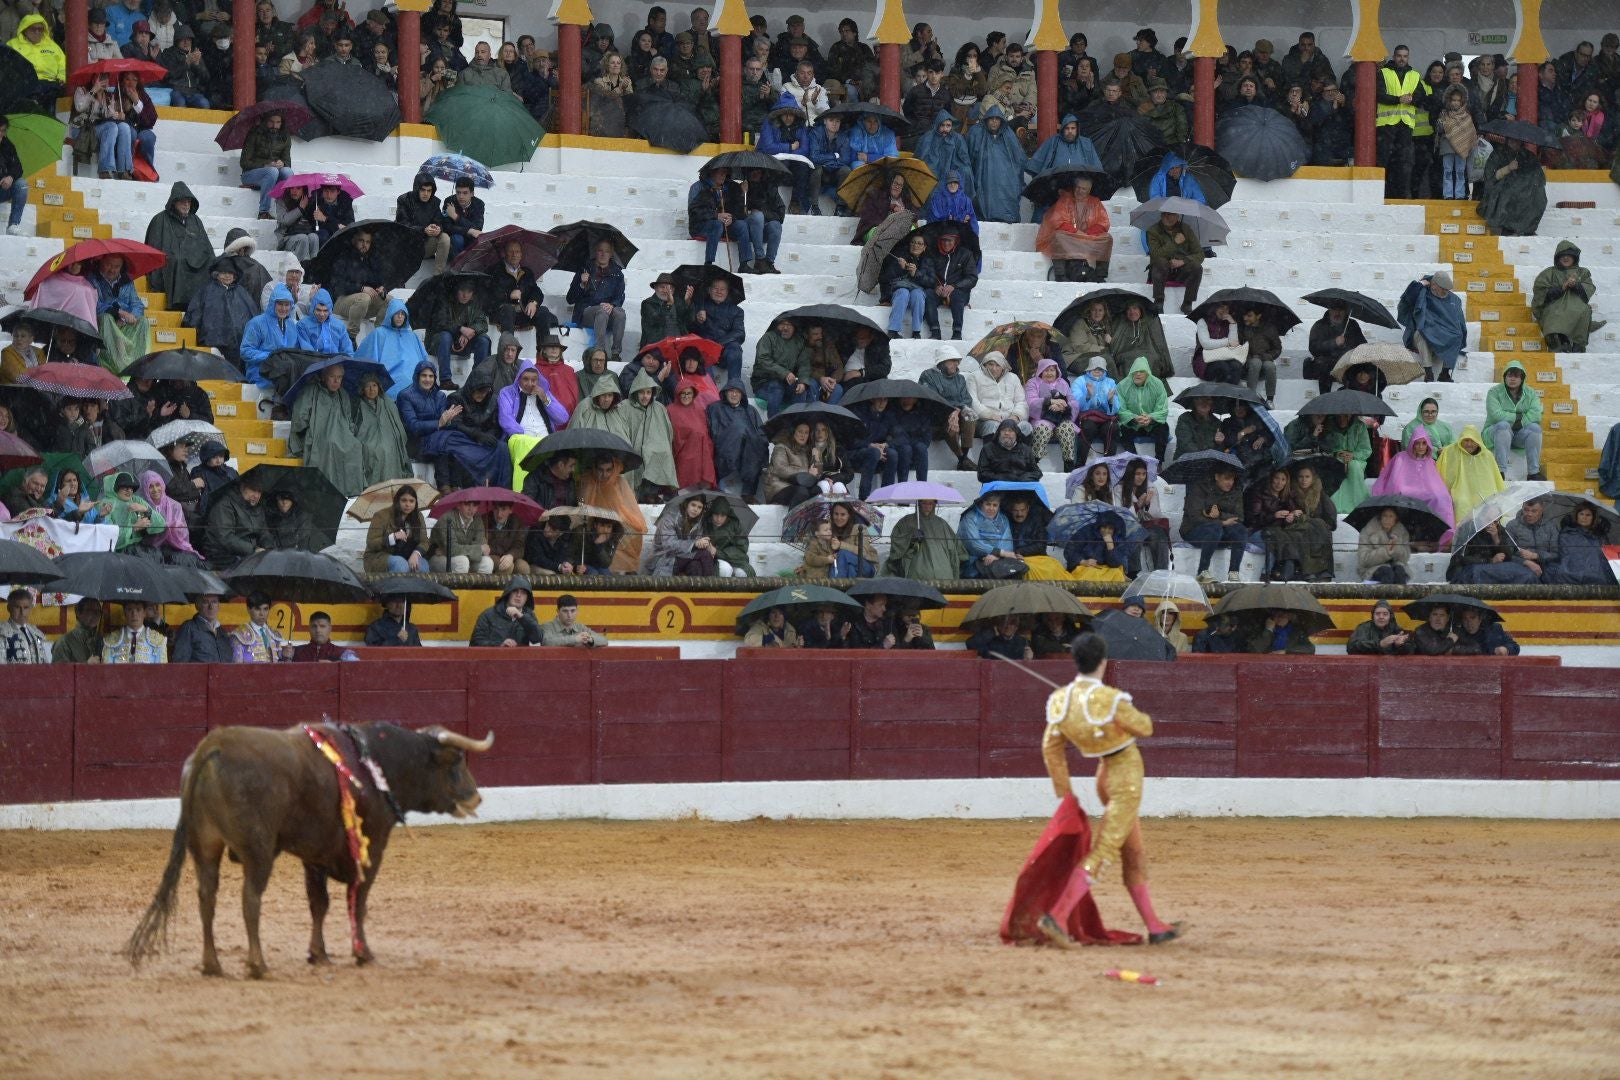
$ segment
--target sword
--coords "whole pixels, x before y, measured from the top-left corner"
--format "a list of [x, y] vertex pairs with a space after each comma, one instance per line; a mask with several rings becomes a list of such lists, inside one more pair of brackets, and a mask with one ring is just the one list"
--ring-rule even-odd
[[1047, 685], [1055, 690], [1064, 689], [1061, 685], [1049, 679], [1020, 662], [1000, 654], [991, 654], [997, 659], [1007, 662], [1027, 675]]

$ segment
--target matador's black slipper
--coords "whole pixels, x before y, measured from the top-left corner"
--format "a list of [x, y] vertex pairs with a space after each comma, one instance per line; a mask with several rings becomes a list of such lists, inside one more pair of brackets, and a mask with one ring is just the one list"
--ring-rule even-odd
[[1182, 936], [1185, 923], [1177, 922], [1170, 925], [1169, 929], [1155, 933], [1148, 933], [1148, 944], [1153, 945], [1167, 943]]

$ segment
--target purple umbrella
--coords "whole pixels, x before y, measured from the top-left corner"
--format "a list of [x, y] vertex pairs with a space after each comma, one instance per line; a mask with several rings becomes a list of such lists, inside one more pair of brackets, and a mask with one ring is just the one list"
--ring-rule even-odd
[[324, 186], [336, 186], [352, 198], [357, 198], [363, 195], [362, 189], [346, 175], [337, 173], [304, 173], [291, 176], [275, 185], [270, 192], [272, 198], [280, 197], [288, 188], [299, 187], [307, 193], [312, 193]]
[[886, 486], [873, 491], [866, 501], [872, 504], [910, 503], [927, 500], [951, 504], [959, 504], [965, 501], [961, 494], [947, 485], [923, 480], [913, 480]]
[[1076, 491], [1080, 488], [1091, 469], [1100, 464], [1107, 465], [1110, 471], [1111, 483], [1118, 485], [1123, 478], [1125, 470], [1133, 460], [1143, 459], [1148, 471], [1148, 480], [1151, 484], [1158, 476], [1158, 462], [1150, 455], [1142, 455], [1130, 452], [1123, 452], [1108, 456], [1097, 456], [1090, 459], [1084, 465], [1068, 474], [1065, 484], [1065, 497], [1072, 501]]

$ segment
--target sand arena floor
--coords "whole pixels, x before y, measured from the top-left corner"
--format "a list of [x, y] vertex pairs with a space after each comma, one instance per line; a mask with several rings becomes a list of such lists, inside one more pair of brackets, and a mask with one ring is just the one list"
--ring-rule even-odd
[[[1016, 871], [1041, 827], [1038, 822], [539, 824], [423, 829], [393, 838], [367, 924], [377, 966], [306, 965], [307, 914], [298, 863], [281, 859], [264, 905], [268, 980], [246, 982], [237, 872], [226, 868], [218, 927], [227, 979], [202, 979], [193, 875], [188, 866], [169, 951], [135, 974], [116, 954], [158, 881], [168, 836], [157, 833], [0, 833], [0, 1077], [449, 1076], [1051, 1076], [1131, 1069], [1172, 1076], [1255, 1075], [1304, 1070], [1352, 1075], [1620, 1075], [1620, 823], [1150, 820], [1148, 838], [1160, 915], [1190, 922], [1189, 937], [1170, 946], [1059, 951], [1002, 947], [995, 932]], [[1110, 924], [1140, 928], [1114, 872], [1099, 893]], [[1101, 974], [1114, 965], [1152, 971], [1160, 988], [1116, 984]], [[327, 930], [334, 953], [346, 939], [339, 890]]]

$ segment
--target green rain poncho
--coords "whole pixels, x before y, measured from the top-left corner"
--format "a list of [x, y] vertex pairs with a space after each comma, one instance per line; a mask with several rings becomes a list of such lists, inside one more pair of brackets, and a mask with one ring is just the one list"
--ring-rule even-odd
[[[94, 504], [97, 523], [113, 525], [120, 529], [115, 550], [122, 552], [134, 547], [147, 535], [161, 535], [167, 528], [165, 521], [146, 500], [138, 495], [135, 478], [127, 472], [120, 472], [107, 479], [102, 498]], [[118, 491], [121, 483], [127, 484], [126, 493]], [[137, 523], [144, 518], [148, 524], [142, 526]]]
[[[627, 415], [629, 431], [626, 437], [643, 459], [643, 465], [639, 470], [625, 475], [634, 490], [641, 481], [659, 487], [672, 489], [679, 488], [672, 445], [673, 429], [666, 408], [656, 395], [660, 385], [643, 369], [631, 383], [631, 397], [613, 411]], [[641, 405], [638, 395], [641, 390], [653, 390], [653, 396], [647, 405]]]
[[[1590, 302], [1596, 290], [1590, 272], [1579, 265], [1581, 252], [1575, 244], [1566, 240], [1557, 245], [1553, 265], [1539, 273], [1533, 285], [1532, 310], [1545, 338], [1562, 337], [1569, 343], [1562, 347], [1575, 351], [1585, 351], [1592, 328], [1592, 313]], [[1574, 261], [1569, 267], [1560, 266], [1560, 259], [1566, 255], [1572, 256]], [[1576, 279], [1573, 285], [1566, 284], [1572, 275]]]
[[320, 469], [345, 496], [353, 497], [366, 486], [364, 447], [355, 433], [355, 400], [343, 386], [332, 392], [319, 380], [313, 380], [302, 389], [293, 405], [291, 429], [287, 444], [289, 454], [303, 458], [305, 464]]
[[[185, 310], [194, 294], [209, 282], [209, 269], [215, 259], [215, 252], [199, 213], [198, 202], [185, 183], [176, 181], [172, 187], [164, 210], [155, 215], [148, 223], [144, 243], [162, 251], [167, 258], [166, 264], [147, 276], [148, 285], [155, 290], [166, 294], [169, 309]], [[175, 203], [183, 199], [192, 201], [192, 212], [183, 218], [175, 209]]]
[[[1484, 171], [1484, 193], [1479, 205], [1479, 213], [1496, 233], [1503, 235], [1534, 235], [1547, 206], [1546, 177], [1535, 151], [1525, 147], [1515, 150], [1504, 144], [1496, 147], [1489, 156]], [[1515, 170], [1505, 171], [1514, 161], [1518, 166]]]
[[[386, 480], [405, 478], [413, 475], [406, 444], [406, 434], [396, 406], [380, 389], [380, 381], [373, 373], [361, 378], [361, 394], [355, 404], [355, 435], [362, 447], [364, 482], [367, 486]], [[367, 399], [367, 384], [377, 384], [379, 391], [375, 399]]]
[[1349, 453], [1350, 459], [1344, 462], [1346, 469], [1345, 479], [1333, 496], [1333, 503], [1340, 514], [1347, 514], [1368, 497], [1369, 492], [1365, 477], [1366, 466], [1371, 456], [1371, 445], [1367, 426], [1357, 417], [1347, 427], [1341, 428], [1330, 419], [1324, 440], [1329, 454]]
[[1450, 425], [1437, 418], [1433, 423], [1425, 423], [1422, 418], [1422, 409], [1432, 401], [1438, 409], [1439, 401], [1434, 398], [1426, 398], [1419, 404], [1419, 413], [1402, 429], [1401, 442], [1403, 447], [1410, 447], [1414, 434], [1420, 430], [1425, 432], [1435, 453], [1454, 442], [1456, 437]]
[[[586, 389], [586, 376], [581, 376], [581, 401], [569, 420], [569, 428], [574, 429], [595, 429], [609, 431], [633, 443], [630, 416], [620, 404], [621, 393], [617, 377], [605, 373], [597, 377], [595, 384]], [[598, 405], [597, 397], [611, 395], [612, 403], [605, 409]], [[630, 481], [630, 475], [626, 474], [625, 480]]]
[[[1494, 451], [1494, 430], [1496, 425], [1505, 423], [1514, 428], [1539, 425], [1543, 415], [1543, 407], [1539, 393], [1529, 385], [1528, 374], [1520, 361], [1514, 360], [1504, 366], [1501, 380], [1487, 392], [1485, 403], [1485, 446]], [[1521, 379], [1519, 396], [1516, 401], [1510, 393], [1505, 381], [1508, 373], [1517, 371]]]
[[961, 564], [968, 558], [967, 553], [955, 531], [936, 513], [924, 513], [920, 507], [917, 511], [902, 518], [897, 522], [891, 537], [889, 557], [885, 564], [884, 573], [916, 580], [954, 580], [960, 577]]
[[[1151, 361], [1145, 356], [1138, 356], [1133, 361], [1125, 377], [1117, 382], [1118, 420], [1122, 430], [1147, 430], [1138, 426], [1133, 426], [1137, 416], [1146, 414], [1155, 423], [1167, 423], [1168, 394], [1164, 383], [1153, 374]], [[1138, 386], [1134, 378], [1138, 372], [1145, 372], [1147, 377], [1143, 385]]]

